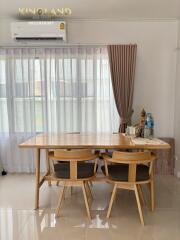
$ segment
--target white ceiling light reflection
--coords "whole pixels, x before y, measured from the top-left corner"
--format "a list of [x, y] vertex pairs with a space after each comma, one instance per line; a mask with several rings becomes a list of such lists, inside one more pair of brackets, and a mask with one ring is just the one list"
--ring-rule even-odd
[[106, 221], [105, 223], [99, 216], [99, 215], [98, 213], [94, 219], [93, 218], [90, 225], [88, 226], [84, 223], [83, 223], [79, 225], [73, 227], [81, 228], [85, 228], [85, 227], [97, 229], [108, 229], [112, 228], [115, 229], [118, 227], [115, 225], [111, 225]]

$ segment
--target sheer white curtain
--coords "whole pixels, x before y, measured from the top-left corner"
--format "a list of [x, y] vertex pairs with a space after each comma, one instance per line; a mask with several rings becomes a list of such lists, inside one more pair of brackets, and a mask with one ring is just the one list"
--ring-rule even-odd
[[10, 172], [34, 172], [33, 150], [20, 150], [17, 144], [38, 133], [61, 132], [116, 132], [119, 124], [119, 118], [116, 109], [112, 89], [109, 68], [108, 57], [106, 48], [86, 47], [68, 47], [64, 48], [44, 48], [0, 49], [0, 147], [0, 159], [3, 163], [4, 167]]

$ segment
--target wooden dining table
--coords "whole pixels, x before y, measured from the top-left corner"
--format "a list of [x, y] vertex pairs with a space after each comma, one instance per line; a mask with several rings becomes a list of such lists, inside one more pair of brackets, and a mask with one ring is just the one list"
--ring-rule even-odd
[[[50, 180], [50, 167], [47, 160], [47, 170], [45, 174], [41, 178], [40, 173], [40, 158], [41, 150], [45, 149], [48, 155], [49, 150], [56, 149], [97, 149], [101, 150], [101, 149], [105, 150], [112, 149], [119, 150], [128, 149], [147, 150], [151, 151], [152, 150], [169, 149], [170, 145], [158, 139], [136, 139], [121, 133], [113, 134], [99, 133], [95, 134], [95, 133], [88, 134], [82, 133], [83, 134], [75, 133], [68, 133], [64, 134], [40, 134], [33, 137], [18, 145], [21, 148], [34, 149], [36, 153], [35, 162], [36, 160], [36, 175], [35, 198], [35, 209], [39, 209], [39, 192], [41, 187], [44, 182]], [[46, 156], [46, 160], [48, 159]]]

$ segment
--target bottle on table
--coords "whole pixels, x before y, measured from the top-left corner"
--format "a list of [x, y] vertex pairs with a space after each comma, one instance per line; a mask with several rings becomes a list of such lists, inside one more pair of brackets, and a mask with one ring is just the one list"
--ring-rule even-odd
[[144, 129], [144, 137], [147, 138], [152, 138], [154, 133], [154, 120], [151, 113], [147, 113], [146, 116], [145, 124]]

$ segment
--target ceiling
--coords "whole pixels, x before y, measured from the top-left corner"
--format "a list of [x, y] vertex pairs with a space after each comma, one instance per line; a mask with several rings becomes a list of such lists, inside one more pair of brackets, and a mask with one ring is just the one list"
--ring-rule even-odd
[[13, 17], [17, 16], [19, 6], [21, 8], [25, 7], [30, 8], [47, 8], [49, 9], [54, 8], [69, 7], [72, 9], [72, 13], [71, 18], [84, 19], [115, 19], [117, 20], [126, 19], [173, 19], [180, 18], [180, 0], [25, 0], [0, 0], [0, 18], [6, 18]]

